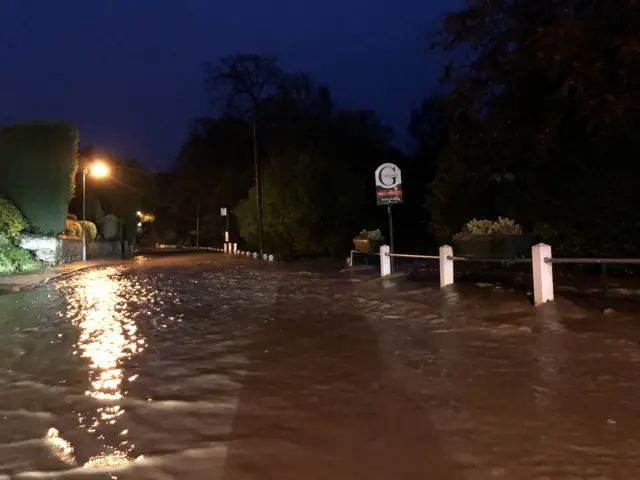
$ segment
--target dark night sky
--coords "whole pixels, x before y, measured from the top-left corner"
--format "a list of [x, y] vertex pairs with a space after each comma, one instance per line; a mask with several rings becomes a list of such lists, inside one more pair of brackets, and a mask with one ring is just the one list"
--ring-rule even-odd
[[90, 143], [113, 150], [119, 156], [137, 158], [156, 170], [170, 165], [186, 135], [189, 118], [207, 113], [201, 75], [202, 62], [240, 51], [277, 53], [285, 70], [306, 70], [318, 81], [329, 84], [339, 107], [375, 108], [383, 120], [396, 129], [400, 146], [410, 111], [428, 93], [434, 91], [442, 61], [426, 50], [426, 36], [448, 10], [461, 5], [463, 0], [444, 2], [437, 0], [288, 0], [222, 2], [207, 0], [2, 0], [0, 11], [0, 123], [40, 119], [70, 119], [78, 126], [82, 144]]

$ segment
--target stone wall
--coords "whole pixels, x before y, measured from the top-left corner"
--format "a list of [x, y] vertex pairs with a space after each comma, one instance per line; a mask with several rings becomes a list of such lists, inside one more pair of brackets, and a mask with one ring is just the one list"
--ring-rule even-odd
[[[47, 266], [56, 266], [82, 260], [82, 239], [77, 237], [60, 236], [59, 238], [55, 237], [49, 237], [26, 234], [22, 234], [20, 241], [20, 246], [34, 253], [35, 256]], [[89, 259], [97, 259], [122, 258], [121, 244], [117, 241], [96, 240], [87, 244], [87, 255]]]
[[93, 259], [122, 258], [122, 248], [120, 242], [118, 241], [94, 240], [90, 245], [89, 254], [89, 258]]
[[59, 265], [58, 261], [60, 260], [62, 253], [62, 240], [55, 237], [46, 237], [27, 234], [22, 234], [20, 240], [20, 246], [25, 249], [30, 251], [35, 255], [37, 259], [41, 261], [46, 265]]
[[82, 259], [82, 242], [81, 238], [75, 237], [64, 236], [60, 236], [59, 240], [61, 241], [62, 245], [57, 265], [65, 264], [83, 260]]

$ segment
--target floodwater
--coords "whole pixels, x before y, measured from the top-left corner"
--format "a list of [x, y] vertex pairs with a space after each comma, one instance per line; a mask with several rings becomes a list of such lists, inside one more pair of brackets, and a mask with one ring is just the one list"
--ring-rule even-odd
[[396, 291], [342, 274], [315, 273], [213, 254], [139, 258], [129, 264], [81, 271], [38, 289], [0, 296], [0, 479], [282, 479], [373, 480], [392, 479], [640, 479], [640, 367], [639, 333], [632, 316], [603, 315], [558, 303], [535, 309], [518, 293], [477, 289]]

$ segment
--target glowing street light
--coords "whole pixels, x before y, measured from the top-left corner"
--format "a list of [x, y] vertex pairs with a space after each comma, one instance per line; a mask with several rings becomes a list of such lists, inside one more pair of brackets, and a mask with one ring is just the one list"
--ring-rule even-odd
[[109, 170], [108, 166], [104, 163], [99, 161], [97, 161], [94, 163], [89, 167], [91, 176], [101, 178], [106, 176], [109, 174]]
[[83, 221], [82, 228], [82, 260], [87, 261], [86, 240], [86, 178], [89, 173], [92, 177], [101, 178], [106, 177], [109, 173], [109, 167], [104, 162], [96, 161], [89, 166], [85, 166], [82, 170], [83, 188], [83, 196], [82, 217]]

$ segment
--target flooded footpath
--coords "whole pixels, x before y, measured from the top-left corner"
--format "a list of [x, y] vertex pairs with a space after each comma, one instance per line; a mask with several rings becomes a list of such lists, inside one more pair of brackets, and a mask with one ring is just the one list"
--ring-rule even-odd
[[187, 254], [162, 257], [138, 257], [133, 263], [82, 270], [39, 288], [0, 296], [0, 479], [328, 479], [593, 479], [640, 479], [640, 416], [637, 408], [640, 326], [634, 313], [606, 315], [560, 302], [535, 309], [521, 293], [456, 286], [447, 290], [392, 291], [348, 275], [282, 266], [213, 254]]

